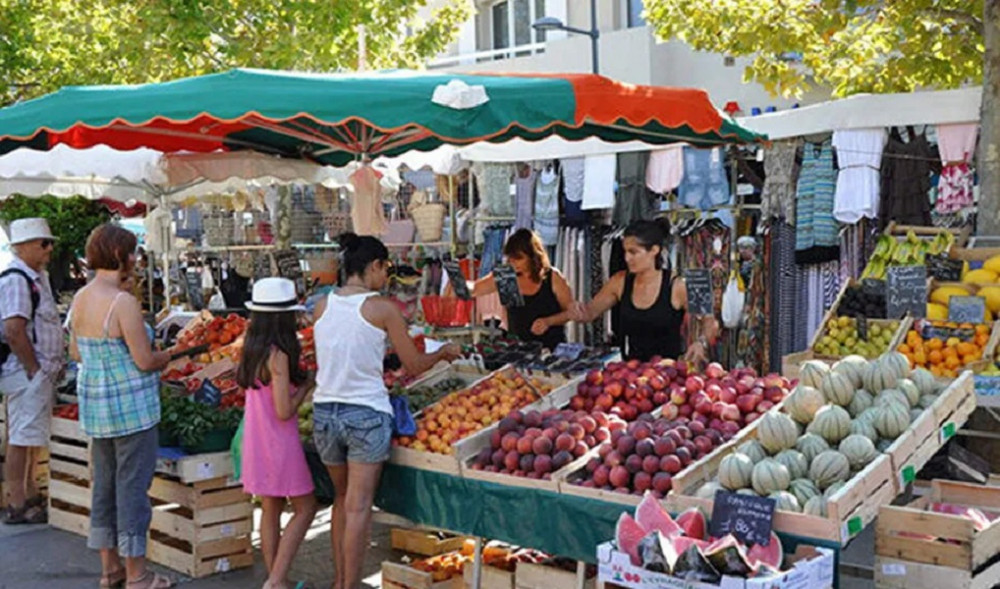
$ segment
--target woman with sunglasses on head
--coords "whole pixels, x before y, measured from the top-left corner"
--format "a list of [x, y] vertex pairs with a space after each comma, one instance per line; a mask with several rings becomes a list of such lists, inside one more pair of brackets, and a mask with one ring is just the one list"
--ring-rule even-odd
[[669, 268], [664, 268], [664, 252], [669, 234], [669, 222], [664, 219], [654, 221], [641, 220], [631, 223], [624, 232], [624, 247], [627, 270], [616, 273], [588, 304], [576, 303], [568, 315], [575, 321], [592, 322], [615, 305], [619, 305], [619, 329], [624, 337], [626, 358], [648, 361], [655, 356], [674, 359], [683, 357], [696, 362], [708, 361], [709, 341], [717, 335], [718, 324], [712, 316], [704, 317], [702, 336], [686, 352], [682, 333], [688, 302], [687, 288], [682, 277], [672, 274]]
[[[513, 232], [504, 245], [503, 253], [517, 275], [518, 288], [524, 300], [524, 306], [506, 308], [509, 332], [524, 341], [541, 342], [546, 349], [554, 350], [558, 344], [565, 341], [565, 324], [569, 319], [567, 312], [573, 302], [573, 294], [565, 278], [552, 266], [540, 237], [529, 229], [523, 228]], [[472, 296], [477, 297], [497, 292], [497, 282], [491, 273], [469, 285]]]
[[393, 411], [383, 379], [383, 364], [387, 343], [391, 344], [408, 373], [418, 376], [442, 360], [452, 360], [460, 356], [461, 348], [451, 343], [432, 354], [421, 353], [408, 334], [407, 325], [399, 308], [392, 300], [379, 294], [388, 282], [390, 263], [387, 247], [378, 238], [347, 233], [339, 237], [345, 282], [341, 289], [316, 305], [314, 332], [318, 367], [314, 397], [314, 439], [321, 458], [330, 474], [335, 490], [335, 497], [331, 525], [331, 538], [335, 567], [334, 589], [357, 589], [361, 581], [361, 570], [369, 540], [372, 506], [383, 463], [389, 458]]

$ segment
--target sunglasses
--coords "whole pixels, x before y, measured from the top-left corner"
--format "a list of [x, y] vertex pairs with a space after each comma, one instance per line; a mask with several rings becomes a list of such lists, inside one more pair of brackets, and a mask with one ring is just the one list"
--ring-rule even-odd
[[54, 246], [54, 240], [50, 239], [44, 239], [40, 241], [40, 245], [42, 249], [47, 249]]

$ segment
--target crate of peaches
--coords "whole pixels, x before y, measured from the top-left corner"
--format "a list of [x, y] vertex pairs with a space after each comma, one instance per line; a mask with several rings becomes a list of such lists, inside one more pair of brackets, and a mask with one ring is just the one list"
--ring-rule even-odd
[[995, 328], [995, 324], [978, 324], [923, 320], [917, 320], [896, 349], [905, 355], [913, 367], [925, 368], [938, 378], [953, 379], [965, 368], [975, 368], [986, 359], [991, 358], [996, 350], [1000, 331]]
[[460, 472], [458, 459], [455, 455], [454, 443], [498, 421], [515, 410], [526, 408], [539, 401], [554, 388], [553, 384], [540, 377], [526, 377], [509, 366], [495, 372], [464, 389], [448, 394], [437, 402], [423, 409], [415, 418], [417, 430], [415, 435], [394, 439], [390, 461], [397, 464], [456, 475]]

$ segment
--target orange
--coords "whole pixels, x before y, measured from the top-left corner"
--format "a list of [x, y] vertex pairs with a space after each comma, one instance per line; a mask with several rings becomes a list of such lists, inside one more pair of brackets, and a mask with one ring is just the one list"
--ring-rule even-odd
[[898, 351], [906, 355], [908, 355], [911, 353], [912, 349], [909, 345], [905, 344], [900, 344], [898, 348]]
[[919, 365], [926, 365], [928, 359], [925, 352], [922, 348], [915, 351], [913, 357], [912, 362], [913, 362]]
[[912, 346], [921, 341], [921, 336], [915, 331], [911, 331], [907, 333], [906, 339], [906, 343]]
[[967, 365], [977, 361], [982, 357], [978, 354], [971, 354], [962, 357], [962, 361], [963, 365]]
[[948, 356], [945, 362], [945, 366], [950, 369], [956, 369], [962, 364], [957, 356]]
[[939, 349], [932, 349], [928, 355], [928, 360], [933, 364], [940, 364], [943, 360], [943, 355]]
[[939, 366], [935, 365], [930, 367], [930, 372], [936, 377], [940, 377], [942, 374], [942, 370]]
[[985, 347], [988, 342], [990, 337], [988, 333], [977, 333], [974, 340], [977, 345], [981, 347]]
[[956, 347], [957, 351], [959, 355], [964, 356], [972, 354], [976, 352], [978, 348], [973, 344], [966, 342], [960, 342]]
[[944, 343], [941, 339], [937, 338], [932, 338], [926, 342], [927, 349], [932, 350], [940, 350], [944, 347]]

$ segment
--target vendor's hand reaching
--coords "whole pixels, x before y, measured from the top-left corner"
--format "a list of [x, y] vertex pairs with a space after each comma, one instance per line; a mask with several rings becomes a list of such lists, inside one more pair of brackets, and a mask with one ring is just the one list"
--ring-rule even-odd
[[444, 359], [449, 362], [462, 357], [462, 347], [454, 343], [449, 343], [442, 347], [439, 352]]
[[534, 321], [531, 327], [531, 333], [537, 336], [540, 336], [547, 332], [550, 326], [545, 318], [539, 318]]

